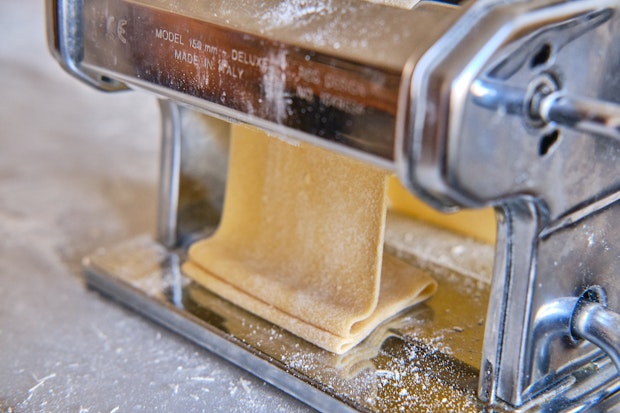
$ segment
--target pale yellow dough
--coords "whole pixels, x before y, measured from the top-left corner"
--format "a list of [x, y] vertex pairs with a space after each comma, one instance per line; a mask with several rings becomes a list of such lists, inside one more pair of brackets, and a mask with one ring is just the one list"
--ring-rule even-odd
[[421, 220], [436, 226], [447, 229], [453, 232], [468, 236], [489, 244], [495, 244], [496, 240], [496, 228], [497, 226], [494, 209], [489, 207], [481, 209], [470, 209], [448, 214], [440, 212], [427, 205], [408, 191], [402, 185], [395, 177], [391, 177], [388, 187], [388, 195], [390, 203], [390, 209]]
[[228, 300], [327, 350], [341, 354], [362, 340], [381, 322], [408, 307], [428, 298], [436, 289], [436, 282], [424, 273], [383, 252], [383, 239], [387, 199], [386, 193], [388, 172], [307, 144], [293, 145], [265, 135], [259, 131], [235, 125], [232, 129], [231, 154], [224, 211], [220, 226], [214, 235], [193, 245], [183, 269], [191, 278]]

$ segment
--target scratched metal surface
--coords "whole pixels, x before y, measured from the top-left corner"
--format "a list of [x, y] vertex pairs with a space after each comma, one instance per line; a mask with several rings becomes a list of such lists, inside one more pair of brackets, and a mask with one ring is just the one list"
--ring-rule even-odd
[[0, 1], [0, 196], [0, 412], [140, 412], [205, 412], [300, 412], [310, 410], [285, 394], [163, 329], [85, 289], [79, 263], [81, 256], [102, 245], [108, 245], [154, 228], [158, 141], [158, 118], [153, 98], [137, 93], [105, 95], [83, 86], [60, 70], [45, 50], [42, 0]]

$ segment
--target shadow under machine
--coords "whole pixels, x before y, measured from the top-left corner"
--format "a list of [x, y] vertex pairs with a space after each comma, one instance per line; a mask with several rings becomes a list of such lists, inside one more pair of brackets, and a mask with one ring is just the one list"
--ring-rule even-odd
[[[608, 411], [620, 402], [620, 283], [614, 272], [620, 267], [620, 191], [620, 2], [608, 0], [536, 1], [475, 0], [459, 4], [425, 1], [332, 1], [48, 0], [49, 47], [62, 66], [78, 79], [106, 92], [138, 88], [159, 96], [162, 118], [162, 144], [156, 239], [142, 237], [95, 253], [84, 260], [88, 284], [322, 411]], [[393, 212], [387, 212], [384, 250], [431, 274], [438, 283], [436, 294], [424, 303], [396, 315], [351, 350], [339, 355], [322, 349], [237, 306], [188, 279], [181, 269], [189, 246], [212, 233], [220, 223], [226, 182], [230, 131], [243, 123], [276, 140], [313, 145], [394, 173], [405, 188], [435, 210], [445, 212], [493, 207], [497, 224], [495, 245], [488, 245]]]

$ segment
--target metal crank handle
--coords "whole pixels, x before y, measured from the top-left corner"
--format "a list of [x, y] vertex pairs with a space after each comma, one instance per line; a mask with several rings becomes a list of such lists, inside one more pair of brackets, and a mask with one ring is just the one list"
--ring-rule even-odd
[[587, 340], [600, 348], [611, 358], [620, 373], [620, 315], [613, 311], [607, 308], [604, 304], [597, 302], [582, 301], [577, 307], [573, 315], [571, 329], [574, 336]]
[[620, 140], [620, 104], [568, 94], [561, 90], [552, 90], [553, 85], [544, 78], [538, 80], [539, 84], [532, 88], [536, 91], [529, 95], [525, 89], [487, 80], [478, 80], [472, 86], [471, 92], [476, 104], [494, 111], [501, 110], [508, 114], [529, 117], [535, 124], [546, 123], [552, 123], [578, 131]]
[[538, 113], [542, 120], [555, 123], [582, 132], [608, 137], [613, 139], [620, 140], [620, 105], [618, 104], [587, 98], [568, 95], [559, 91], [550, 94], [541, 100]]

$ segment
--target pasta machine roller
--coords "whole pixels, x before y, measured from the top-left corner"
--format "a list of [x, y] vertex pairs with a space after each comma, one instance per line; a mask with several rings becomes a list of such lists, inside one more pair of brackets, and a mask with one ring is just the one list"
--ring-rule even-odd
[[[240, 1], [146, 0], [47, 0], [48, 34], [51, 53], [72, 76], [109, 93], [130, 88], [150, 91], [160, 98], [162, 118], [162, 151], [156, 239], [144, 237], [95, 253], [85, 260], [87, 283], [319, 409], [329, 411], [547, 411], [610, 410], [620, 401], [620, 283], [614, 274], [620, 266], [619, 199], [620, 113], [620, 0], [474, 0], [466, 2], [327, 0]], [[189, 283], [179, 269], [186, 246], [218, 225], [226, 176], [226, 133], [229, 122], [251, 124], [275, 136], [305, 141], [395, 172], [402, 184], [436, 210], [447, 211], [494, 206], [497, 219], [497, 241], [489, 262], [490, 283], [485, 282], [475, 261], [485, 260], [484, 245], [467, 250], [462, 259], [469, 263], [473, 277], [460, 267], [426, 262], [394, 239], [408, 220], [392, 219], [385, 244], [416, 265], [427, 265], [439, 281], [438, 295], [426, 304], [398, 317], [351, 352], [365, 362], [355, 371], [345, 368], [356, 364], [323, 351]], [[442, 243], [458, 250], [463, 245], [441, 232], [434, 241], [432, 231], [417, 242], [442, 252]], [[414, 226], [411, 233], [428, 229]]]

